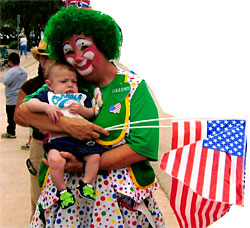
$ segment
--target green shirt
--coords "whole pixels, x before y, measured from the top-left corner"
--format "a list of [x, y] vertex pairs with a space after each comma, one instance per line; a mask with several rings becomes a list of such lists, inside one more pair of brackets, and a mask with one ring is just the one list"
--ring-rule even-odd
[[[126, 135], [125, 139], [130, 148], [139, 154], [148, 158], [148, 160], [154, 161], [158, 160], [159, 134], [159, 128], [133, 128], [129, 130], [129, 135]], [[142, 80], [136, 89], [130, 101], [130, 122], [133, 122], [142, 120], [157, 119], [158, 117], [158, 113], [157, 108], [153, 99], [144, 80]], [[142, 161], [144, 162], [139, 162], [131, 166], [138, 182], [142, 186], [146, 186], [153, 181], [155, 176], [153, 170], [147, 161]], [[113, 87], [114, 79], [112, 82], [105, 86], [100, 87], [104, 105], [107, 101], [107, 97]], [[93, 92], [96, 86], [84, 84], [80, 83], [79, 87], [87, 92], [93, 98]], [[160, 121], [151, 122], [139, 123], [131, 125], [131, 127], [140, 126], [158, 126]], [[40, 92], [40, 91], [48, 86], [45, 85], [35, 93], [27, 96], [23, 101], [27, 101], [32, 98], [35, 94]]]
[[[146, 157], [150, 160], [154, 161], [158, 160], [159, 135], [159, 128], [133, 128], [129, 130], [129, 135], [125, 139], [129, 146], [137, 153]], [[149, 91], [145, 81], [142, 80], [132, 97], [130, 104], [130, 122], [152, 119], [158, 119], [158, 111], [154, 101]], [[98, 87], [102, 90], [101, 91], [104, 105], [107, 97], [113, 87], [113, 81], [107, 85]], [[130, 126], [158, 126], [160, 121], [155, 121], [153, 122], [148, 122], [134, 124]], [[93, 92], [96, 86], [90, 85], [88, 89], [84, 88], [88, 92], [91, 97], [93, 97]]]

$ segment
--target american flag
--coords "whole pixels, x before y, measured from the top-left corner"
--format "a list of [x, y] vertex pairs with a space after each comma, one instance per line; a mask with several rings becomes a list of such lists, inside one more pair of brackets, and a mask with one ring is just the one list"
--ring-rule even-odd
[[112, 105], [109, 109], [109, 111], [115, 113], [120, 113], [121, 108], [121, 104], [120, 103], [116, 103], [118, 104]]
[[243, 198], [244, 166], [246, 150], [245, 120], [212, 120], [208, 121], [204, 120], [199, 121], [193, 120], [188, 121], [178, 121], [172, 123], [172, 146], [171, 151], [164, 154], [161, 161], [160, 168], [172, 176], [172, 184], [170, 196], [170, 203], [177, 217], [180, 227], [206, 227], [224, 215], [232, 204], [243, 205]]

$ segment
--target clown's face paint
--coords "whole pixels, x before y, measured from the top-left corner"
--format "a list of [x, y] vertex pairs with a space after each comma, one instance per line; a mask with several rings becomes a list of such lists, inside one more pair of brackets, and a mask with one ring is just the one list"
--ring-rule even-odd
[[63, 44], [63, 50], [66, 61], [72, 65], [79, 73], [80, 75], [85, 76], [86, 76], [92, 73], [93, 69], [93, 61], [95, 57], [95, 52], [96, 48], [94, 44], [90, 38], [87, 38], [83, 35], [73, 35], [72, 38], [65, 40]]

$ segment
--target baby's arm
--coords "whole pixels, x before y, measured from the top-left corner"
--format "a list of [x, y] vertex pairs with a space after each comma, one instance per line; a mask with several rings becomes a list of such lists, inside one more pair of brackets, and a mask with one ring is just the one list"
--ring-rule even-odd
[[87, 119], [91, 119], [95, 117], [95, 113], [94, 108], [88, 108], [84, 106], [77, 102], [75, 102], [71, 104], [69, 108], [70, 113], [75, 114], [79, 114]]
[[53, 123], [58, 123], [60, 119], [59, 117], [63, 115], [59, 108], [58, 108], [55, 106], [49, 104], [45, 102], [43, 102], [36, 98], [33, 98], [27, 102], [27, 106], [29, 110], [29, 111], [34, 112], [41, 112], [46, 114]]

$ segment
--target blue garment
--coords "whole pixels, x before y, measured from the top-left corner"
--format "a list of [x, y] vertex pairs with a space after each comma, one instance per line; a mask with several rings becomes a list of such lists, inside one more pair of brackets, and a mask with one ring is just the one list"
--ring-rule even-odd
[[45, 143], [44, 144], [43, 146], [46, 153], [48, 153], [50, 149], [55, 149], [59, 151], [64, 151], [69, 152], [75, 156], [78, 160], [82, 161], [84, 156], [88, 155], [89, 154], [100, 154], [104, 151], [101, 145], [93, 141], [86, 141], [75, 139], [71, 137], [63, 137], [61, 138], [57, 138], [53, 139], [49, 142]]
[[24, 53], [27, 57], [27, 39], [25, 37], [21, 37], [20, 42], [20, 55], [21, 57], [23, 53], [24, 51]]
[[27, 45], [20, 45], [20, 55], [21, 57], [23, 53], [24, 51], [24, 53], [27, 57]]
[[19, 90], [22, 85], [27, 79], [27, 73], [23, 67], [17, 66], [13, 66], [15, 67], [11, 67], [4, 76], [3, 75], [2, 81], [5, 86], [6, 105], [16, 105], [17, 100], [19, 92]]

